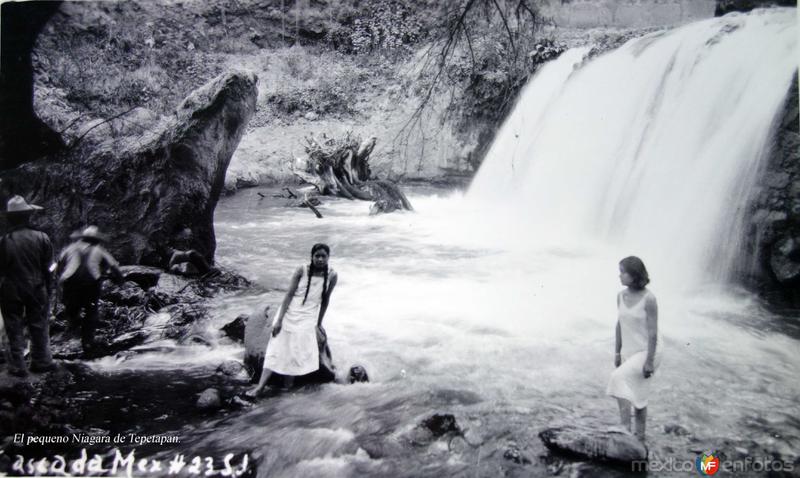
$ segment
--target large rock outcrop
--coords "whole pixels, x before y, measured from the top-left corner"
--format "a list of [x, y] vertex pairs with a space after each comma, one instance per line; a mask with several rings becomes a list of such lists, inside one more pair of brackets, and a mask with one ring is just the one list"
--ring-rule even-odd
[[265, 352], [271, 336], [272, 328], [272, 322], [274, 318], [270, 316], [270, 306], [256, 307], [245, 323], [244, 340], [245, 351], [244, 360], [244, 364], [251, 374], [253, 384], [259, 380], [263, 367]]
[[777, 123], [771, 146], [771, 152], [761, 176], [756, 194], [751, 203], [749, 222], [745, 239], [744, 261], [751, 284], [761, 291], [772, 304], [800, 307], [800, 111], [798, 107], [798, 78], [796, 73], [782, 113], [777, 119]]
[[255, 75], [250, 72], [229, 72], [218, 77], [189, 95], [178, 107], [174, 116], [163, 120], [143, 134], [112, 138], [97, 135], [98, 128], [63, 155], [26, 164], [2, 174], [3, 184], [13, 193], [21, 194], [35, 203], [45, 206], [46, 210], [37, 216], [37, 223], [59, 244], [65, 243], [72, 232], [88, 224], [96, 224], [110, 236], [109, 249], [121, 262], [165, 266], [172, 249], [196, 249], [211, 263], [216, 245], [213, 224], [214, 210], [223, 187], [226, 170], [248, 122], [255, 110], [257, 92]]

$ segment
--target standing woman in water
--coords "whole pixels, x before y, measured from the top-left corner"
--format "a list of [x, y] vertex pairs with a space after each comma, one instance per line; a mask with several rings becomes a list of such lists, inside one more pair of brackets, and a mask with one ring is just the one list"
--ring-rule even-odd
[[299, 267], [294, 274], [272, 331], [272, 337], [267, 346], [264, 361], [264, 367], [258, 385], [247, 393], [251, 396], [256, 396], [262, 391], [274, 371], [285, 376], [284, 386], [288, 388], [292, 386], [295, 376], [306, 375], [319, 369], [319, 347], [317, 339], [317, 329], [321, 324], [328, 306], [331, 294], [338, 280], [337, 273], [328, 267], [330, 249], [326, 244], [318, 243], [311, 248], [311, 261], [309, 265]]
[[631, 405], [635, 410], [635, 435], [644, 442], [645, 438], [648, 399], [650, 392], [651, 378], [660, 363], [660, 343], [658, 331], [658, 307], [655, 295], [645, 287], [650, 281], [644, 264], [638, 257], [630, 256], [622, 260], [619, 265], [621, 284], [627, 288], [617, 294], [618, 320], [616, 327], [615, 368], [608, 383], [607, 394], [617, 398], [622, 425], [631, 431]]

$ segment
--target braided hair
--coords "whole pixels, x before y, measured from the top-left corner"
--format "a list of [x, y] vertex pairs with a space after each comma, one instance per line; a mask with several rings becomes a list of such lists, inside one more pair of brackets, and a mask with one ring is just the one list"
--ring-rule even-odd
[[[308, 267], [307, 275], [308, 277], [306, 290], [302, 304], [305, 304], [309, 291], [311, 279], [314, 272], [319, 272], [320, 269], [316, 268], [313, 261], [313, 257], [315, 252], [321, 249], [325, 251], [329, 256], [330, 252], [330, 249], [328, 245], [320, 243], [312, 245], [311, 254], [312, 259]], [[329, 269], [327, 265], [320, 270], [323, 272], [323, 286], [322, 295], [324, 298], [327, 291], [327, 288]]]

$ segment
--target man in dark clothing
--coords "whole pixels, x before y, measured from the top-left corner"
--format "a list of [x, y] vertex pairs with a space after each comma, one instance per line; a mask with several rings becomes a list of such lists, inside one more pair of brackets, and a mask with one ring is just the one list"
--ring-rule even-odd
[[[78, 239], [64, 249], [58, 258], [57, 273], [62, 289], [62, 298], [67, 315], [72, 323], [81, 323], [82, 346], [85, 355], [90, 356], [95, 350], [95, 333], [98, 322], [98, 304], [104, 275], [109, 274], [118, 283], [122, 281], [122, 275], [117, 262], [100, 244], [106, 240], [96, 226], [88, 226], [74, 238]], [[80, 321], [81, 310], [86, 316]]]
[[31, 343], [31, 372], [45, 372], [54, 368], [50, 350], [48, 317], [49, 313], [49, 299], [52, 288], [52, 281], [49, 268], [53, 260], [53, 251], [51, 242], [46, 233], [30, 228], [30, 216], [42, 207], [27, 203], [21, 196], [14, 196], [8, 201], [6, 213], [10, 231], [0, 238], [0, 307], [9, 343], [9, 373], [21, 377], [28, 375], [24, 355], [26, 341], [23, 333], [27, 325]]

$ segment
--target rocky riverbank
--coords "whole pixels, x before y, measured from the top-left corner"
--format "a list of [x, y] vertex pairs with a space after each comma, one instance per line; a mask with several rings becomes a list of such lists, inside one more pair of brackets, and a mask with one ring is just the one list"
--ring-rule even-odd
[[[79, 326], [68, 322], [60, 305], [56, 307], [56, 316], [51, 326], [51, 348], [58, 365], [55, 371], [31, 375], [26, 379], [13, 378], [3, 368], [0, 372], [0, 427], [4, 434], [0, 446], [5, 452], [0, 458], [0, 469], [9, 470], [12, 453], [26, 454], [76, 449], [76, 443], [70, 440], [67, 445], [14, 440], [17, 433], [30, 437], [60, 437], [83, 436], [101, 438], [114, 433], [142, 431], [153, 434], [179, 426], [180, 419], [223, 408], [237, 408], [247, 405], [234, 399], [250, 383], [241, 363], [220, 363], [217, 369], [193, 371], [191, 376], [180, 370], [126, 372], [108, 375], [87, 365], [85, 359], [99, 360], [107, 356], [119, 364], [154, 347], [166, 350], [183, 345], [209, 343], [212, 339], [201, 332], [208, 313], [207, 300], [221, 293], [254, 293], [252, 284], [237, 274], [222, 269], [201, 277], [178, 276], [155, 268], [132, 266], [123, 268], [125, 282], [118, 286], [106, 282], [99, 302], [98, 347], [88, 358], [81, 351]], [[200, 391], [215, 388], [216, 401], [202, 400]], [[164, 382], [159, 393], [163, 396], [153, 396], [152, 381]], [[146, 385], [139, 391], [137, 383]]]

